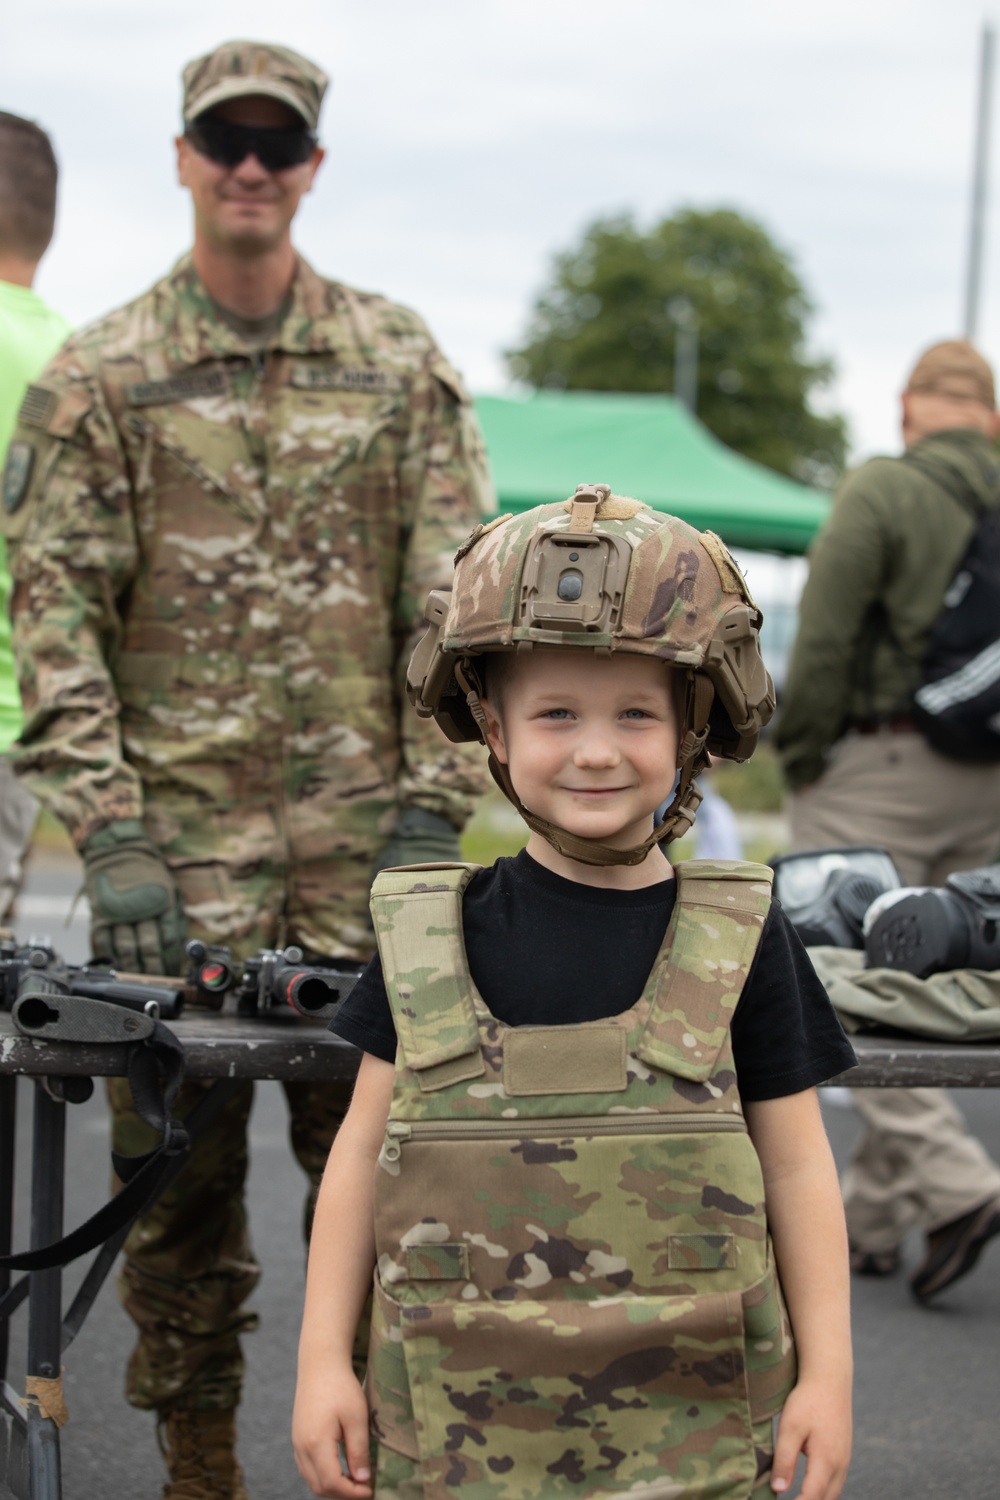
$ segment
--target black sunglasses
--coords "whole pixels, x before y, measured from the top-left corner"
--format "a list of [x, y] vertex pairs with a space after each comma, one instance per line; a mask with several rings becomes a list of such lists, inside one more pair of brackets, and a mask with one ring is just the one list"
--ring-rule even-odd
[[302, 164], [310, 159], [317, 146], [317, 136], [305, 127], [271, 128], [240, 125], [208, 116], [199, 118], [186, 126], [185, 135], [196, 151], [220, 165], [234, 168], [253, 153], [266, 170], [275, 171]]

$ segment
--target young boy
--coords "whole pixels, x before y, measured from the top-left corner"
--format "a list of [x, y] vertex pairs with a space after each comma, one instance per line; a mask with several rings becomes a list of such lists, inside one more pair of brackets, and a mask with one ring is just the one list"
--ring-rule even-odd
[[[846, 1242], [839, 1190], [813, 1087], [855, 1059], [801, 947], [770, 895], [770, 871], [755, 864], [692, 862], [670, 869], [662, 843], [688, 828], [699, 800], [694, 778], [712, 753], [745, 760], [774, 705], [757, 638], [759, 614], [720, 540], [598, 487], [581, 487], [572, 500], [479, 527], [458, 555], [453, 595], [431, 595], [428, 631], [410, 664], [409, 694], [454, 740], [484, 738], [496, 778], [532, 830], [525, 851], [490, 868], [426, 866], [381, 874], [372, 892], [379, 951], [333, 1026], [364, 1052], [351, 1109], [332, 1150], [313, 1227], [293, 1431], [298, 1467], [316, 1495], [401, 1500], [546, 1500], [550, 1496], [726, 1500], [788, 1490], [800, 1452], [808, 1457], [802, 1500], [836, 1500], [850, 1452], [850, 1349]], [[353, 1376], [350, 1350], [374, 1276], [372, 1334], [365, 1390]], [[771, 1422], [784, 1405], [773, 1462]], [[677, 783], [660, 827], [652, 818]]]

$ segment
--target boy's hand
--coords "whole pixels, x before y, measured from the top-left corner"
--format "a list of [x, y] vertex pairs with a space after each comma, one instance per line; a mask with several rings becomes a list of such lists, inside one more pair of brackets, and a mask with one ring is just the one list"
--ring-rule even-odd
[[[305, 1380], [300, 1377], [296, 1393], [292, 1426], [293, 1445], [299, 1471], [315, 1495], [332, 1500], [370, 1500], [374, 1493], [371, 1476], [368, 1406], [362, 1388], [351, 1370]], [[346, 1459], [347, 1473], [341, 1460], [341, 1448]]]
[[841, 1493], [846, 1476], [851, 1452], [851, 1419], [850, 1386], [839, 1398], [828, 1382], [808, 1384], [800, 1382], [792, 1391], [780, 1416], [771, 1480], [771, 1490], [778, 1494], [787, 1494], [792, 1482], [799, 1454], [803, 1453], [807, 1460], [806, 1476], [798, 1500], [836, 1500]]

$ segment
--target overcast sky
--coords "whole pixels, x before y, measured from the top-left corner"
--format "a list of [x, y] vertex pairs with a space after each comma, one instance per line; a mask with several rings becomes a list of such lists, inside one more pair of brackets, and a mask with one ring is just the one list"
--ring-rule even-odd
[[[503, 349], [518, 341], [555, 252], [572, 244], [595, 216], [632, 209], [644, 224], [684, 206], [732, 206], [757, 217], [792, 255], [816, 305], [811, 347], [834, 358], [839, 376], [826, 402], [848, 414], [855, 458], [896, 448], [896, 395], [921, 346], [960, 331], [982, 0], [684, 0], [190, 0], [37, 0], [33, 6], [4, 5], [0, 25], [0, 107], [35, 118], [52, 133], [64, 175], [57, 236], [39, 277], [38, 290], [75, 322], [87, 321], [145, 289], [187, 245], [190, 227], [187, 197], [174, 183], [171, 137], [177, 128], [182, 63], [235, 34], [284, 42], [310, 55], [334, 77], [321, 128], [330, 155], [297, 226], [299, 248], [325, 273], [416, 306], [476, 391], [504, 389]], [[1000, 355], [1000, 226], [990, 213], [979, 343], [991, 359]]]

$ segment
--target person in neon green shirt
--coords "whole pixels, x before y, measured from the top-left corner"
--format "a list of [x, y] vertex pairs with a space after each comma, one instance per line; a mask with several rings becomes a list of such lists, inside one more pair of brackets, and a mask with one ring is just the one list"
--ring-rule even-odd
[[[37, 267], [52, 238], [56, 206], [57, 164], [49, 137], [37, 124], [0, 110], [0, 468], [4, 463], [25, 387], [39, 374], [70, 331], [70, 325], [32, 290]], [[3, 540], [0, 536], [0, 919], [11, 902], [20, 878], [20, 862], [34, 824], [38, 804], [15, 780], [4, 754], [21, 730], [21, 707], [13, 661], [9, 619], [10, 582]]]

